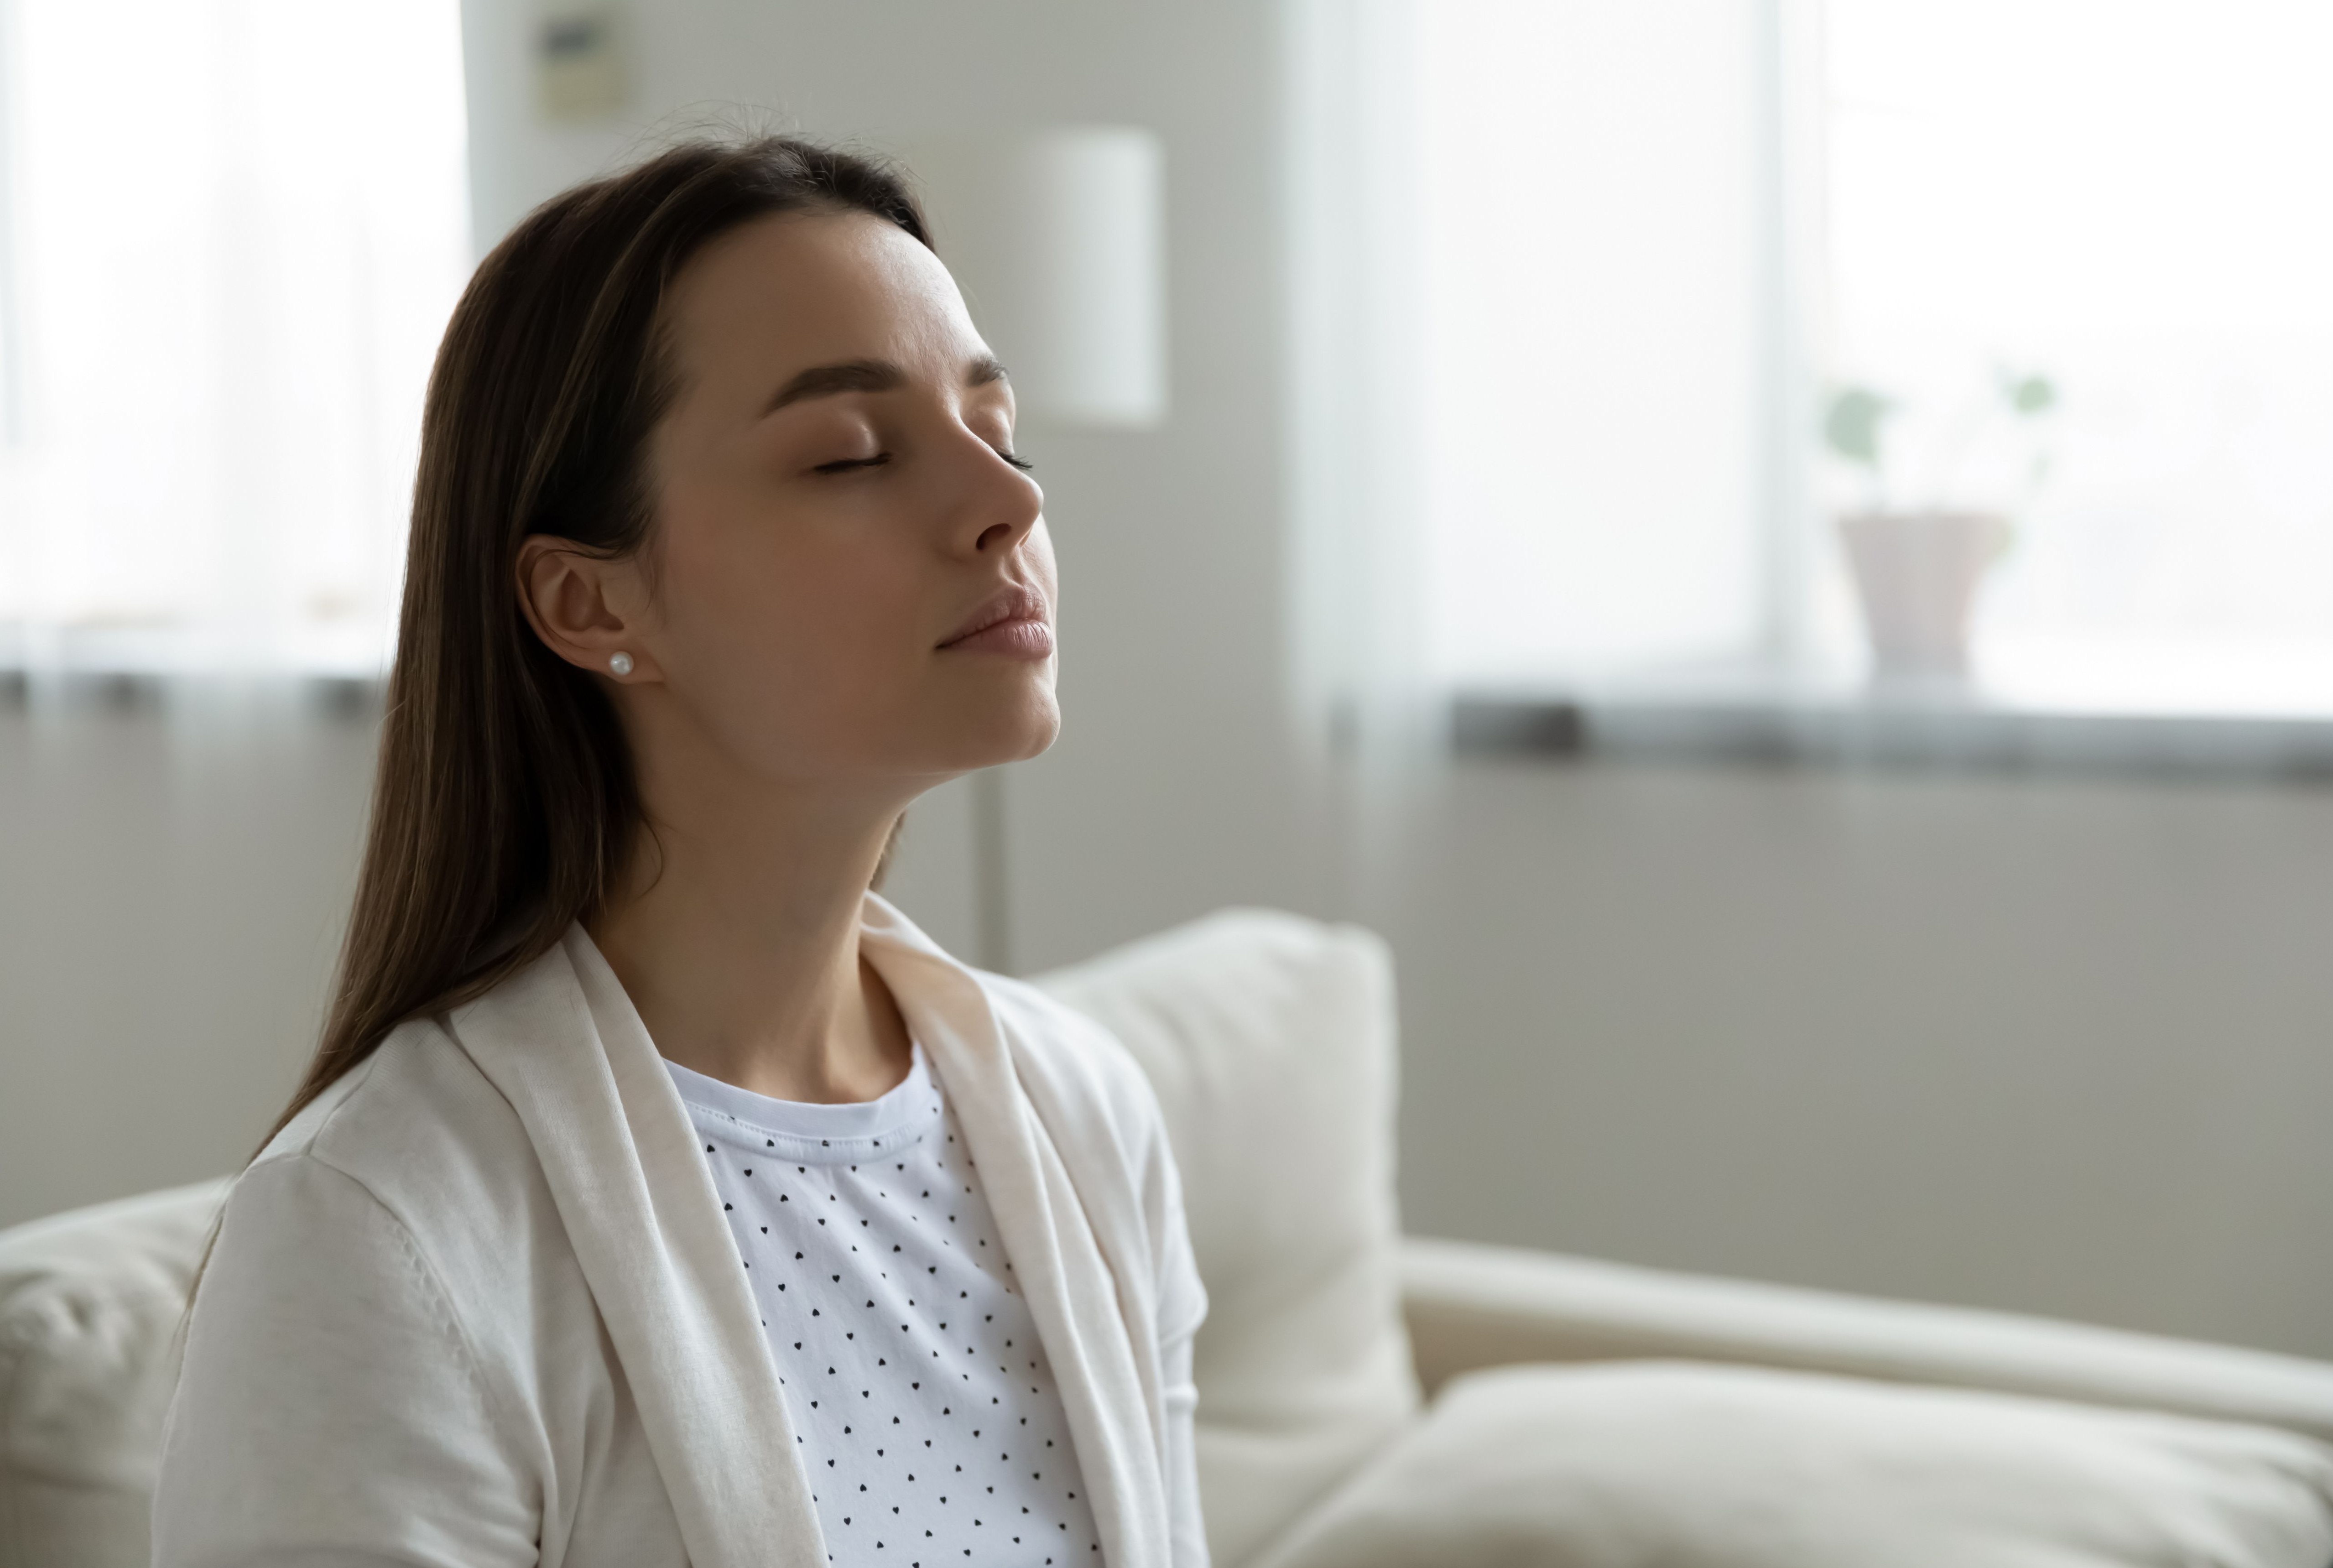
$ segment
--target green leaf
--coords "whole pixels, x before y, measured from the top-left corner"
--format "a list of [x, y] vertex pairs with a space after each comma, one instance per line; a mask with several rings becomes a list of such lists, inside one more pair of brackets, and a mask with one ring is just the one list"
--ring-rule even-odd
[[1839, 457], [1877, 470], [1879, 460], [1879, 444], [1884, 422], [1896, 409], [1893, 400], [1868, 388], [1848, 387], [1839, 390], [1831, 399], [1822, 424], [1825, 443]]
[[2047, 411], [2057, 405], [2059, 399], [2055, 384], [2045, 376], [2036, 374], [2004, 379], [2003, 390], [2012, 409], [2021, 416], [2029, 416]]

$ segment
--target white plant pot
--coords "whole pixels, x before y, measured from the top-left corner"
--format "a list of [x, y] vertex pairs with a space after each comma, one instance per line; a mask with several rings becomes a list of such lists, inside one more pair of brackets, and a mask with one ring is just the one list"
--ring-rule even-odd
[[1993, 513], [1935, 511], [1852, 513], [1839, 519], [1840, 535], [1863, 612], [1876, 672], [1896, 676], [1958, 676], [1969, 669], [1969, 624], [1978, 589], [2011, 537], [2008, 520]]

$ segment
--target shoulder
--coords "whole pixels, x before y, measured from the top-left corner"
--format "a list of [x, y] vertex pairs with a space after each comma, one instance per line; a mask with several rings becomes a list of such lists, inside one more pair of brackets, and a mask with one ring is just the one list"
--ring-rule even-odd
[[526, 1379], [495, 1341], [495, 1313], [467, 1303], [423, 1236], [364, 1178], [318, 1152], [333, 1142], [341, 1115], [371, 1105], [373, 1075], [360, 1066], [236, 1180], [186, 1327], [182, 1364], [159, 1454], [153, 1512], [157, 1563], [309, 1560], [319, 1541], [408, 1542], [424, 1520], [470, 1563], [533, 1563], [542, 1470]]
[[460, 1046], [435, 1019], [416, 1019], [396, 1028], [368, 1057], [331, 1085], [283, 1129], [252, 1164], [254, 1174], [276, 1162], [300, 1159], [352, 1179], [408, 1226], [419, 1229], [447, 1206], [466, 1209], [478, 1201], [517, 1197], [539, 1177], [531, 1143], [516, 1112]]
[[[302, 1111], [268, 1145], [235, 1184], [222, 1226], [233, 1231], [239, 1217], [283, 1231], [267, 1266], [291, 1267], [295, 1257], [349, 1261], [353, 1251], [394, 1254], [427, 1274], [489, 1352], [524, 1356], [523, 1324], [542, 1311], [533, 1284], [574, 1273], [571, 1246], [529, 1137], [515, 1111], [441, 1024], [417, 1019], [396, 1029], [373, 1053]], [[490, 1345], [508, 1329], [519, 1330], [513, 1344]]]
[[[229, 1329], [227, 1319], [254, 1323], [251, 1301], [282, 1302], [294, 1339], [354, 1345], [381, 1335], [409, 1341], [383, 1364], [410, 1368], [432, 1352], [491, 1391], [485, 1404], [507, 1414], [579, 1390], [590, 1397], [601, 1376], [594, 1309], [566, 1227], [519, 1115], [437, 1022], [408, 1022], [284, 1127], [239, 1178], [230, 1194], [195, 1316], [214, 1341], [244, 1342], [252, 1331]], [[542, 1374], [560, 1369], [555, 1390]]]

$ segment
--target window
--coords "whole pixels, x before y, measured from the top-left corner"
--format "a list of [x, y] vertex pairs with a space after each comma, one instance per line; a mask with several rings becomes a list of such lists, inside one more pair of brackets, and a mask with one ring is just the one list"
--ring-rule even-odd
[[1838, 523], [1856, 511], [1962, 511], [2000, 515], [2007, 545], [1985, 572], [1967, 624], [1976, 688], [2009, 702], [2104, 712], [2333, 713], [2333, 210], [2319, 196], [2333, 177], [2333, 8], [2306, 0], [1443, 0], [1416, 9], [1424, 448], [1430, 662], [1442, 683], [1467, 687], [1665, 668], [1790, 666], [1853, 678], [1867, 661], [1865, 627]]
[[422, 391], [437, 336], [468, 270], [464, 112], [456, 0], [355, 7], [285, 0], [12, 0], [0, 42], [0, 663], [148, 670], [235, 667], [370, 675], [389, 653]]
[[[1882, 390], [1897, 406], [1883, 434], [1894, 505], [1986, 506], [2013, 516], [2017, 532], [1976, 607], [1973, 644], [1981, 674], [2015, 695], [2117, 707], [2333, 707], [2333, 208], [2322, 197], [2333, 179], [2333, 7], [2305, 0], [1829, 0], [1827, 36], [1829, 359], [1835, 381]], [[2042, 377], [2050, 405], [2026, 419], [2003, 417], [2002, 378]]]

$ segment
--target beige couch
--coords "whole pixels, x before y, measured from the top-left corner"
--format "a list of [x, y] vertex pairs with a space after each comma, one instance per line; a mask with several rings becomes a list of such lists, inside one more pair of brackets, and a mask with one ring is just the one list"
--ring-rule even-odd
[[[1215, 1556], [1221, 1568], [1463, 1563], [1692, 1565], [2221, 1563], [2326, 1568], [2333, 1542], [2333, 1365], [2037, 1321], [1677, 1275], [1525, 1251], [1399, 1236], [1391, 1192], [1396, 1063], [1390, 966], [1368, 934], [1272, 914], [1233, 911], [1110, 954], [1042, 983], [1112, 1025], [1149, 1072], [1172, 1125], [1212, 1314], [1199, 1343], [1202, 1479]], [[185, 1287], [224, 1184], [207, 1183], [56, 1217], [0, 1235], [0, 1568], [124, 1568], [147, 1561], [146, 1506]]]

